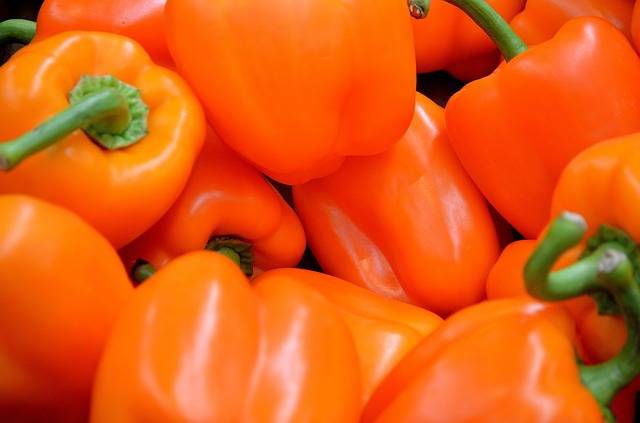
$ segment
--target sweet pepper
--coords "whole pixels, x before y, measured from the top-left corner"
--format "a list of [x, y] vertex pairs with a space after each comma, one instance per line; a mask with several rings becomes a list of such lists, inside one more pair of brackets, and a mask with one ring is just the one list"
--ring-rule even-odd
[[400, 138], [411, 120], [416, 86], [415, 59], [409, 11], [403, 1], [372, 2], [361, 0], [337, 3], [325, 0], [275, 0], [267, 2], [260, 0], [209, 2], [197, 0], [169, 0], [166, 7], [167, 39], [171, 53], [180, 72], [196, 91], [206, 110], [209, 121], [225, 143], [272, 178], [288, 184], [299, 183], [333, 173], [347, 156], [371, 155], [384, 151]]
[[87, 422], [94, 374], [107, 336], [119, 312], [133, 293], [133, 289], [116, 252], [106, 239], [74, 214], [62, 208], [31, 197], [16, 195], [1, 195], [0, 200], [0, 342], [0, 422], [32, 422], [39, 421], [73, 423]]
[[580, 151], [599, 141], [640, 130], [640, 60], [624, 35], [608, 22], [598, 18], [586, 17], [571, 20], [562, 27], [553, 39], [526, 50], [526, 46], [496, 13], [480, 0], [455, 0], [456, 4], [468, 9], [477, 21], [486, 23], [485, 27], [496, 41], [508, 62], [488, 77], [470, 83], [452, 97], [446, 107], [446, 121], [450, 142], [468, 173], [485, 196], [502, 215], [526, 237], [535, 238], [546, 223], [553, 189], [564, 166]]
[[221, 142], [213, 131], [209, 130], [205, 145], [197, 160], [184, 190], [163, 218], [140, 237], [120, 251], [127, 266], [138, 281], [145, 278], [144, 272], [148, 273], [165, 266], [169, 261], [185, 253], [205, 248], [228, 254], [240, 264], [247, 275], [253, 275], [254, 268], [264, 270], [279, 267], [296, 266], [305, 249], [305, 235], [299, 220], [291, 208], [259, 172], [241, 160]]
[[154, 60], [162, 64], [171, 63], [171, 59], [164, 37], [164, 7], [167, 0], [45, 0], [40, 9], [37, 21], [36, 41], [62, 32], [75, 30], [92, 31], [101, 31], [120, 34], [136, 40]]
[[205, 121], [200, 105], [186, 84], [173, 72], [153, 64], [147, 54], [134, 42], [122, 36], [95, 32], [66, 32], [29, 45], [18, 52], [0, 69], [0, 106], [4, 112], [0, 133], [0, 167], [6, 171], [0, 174], [0, 193], [24, 193], [45, 199], [74, 211], [105, 235], [117, 247], [121, 247], [141, 234], [158, 220], [168, 209], [184, 187], [205, 135]]
[[495, 229], [484, 199], [466, 174], [448, 143], [442, 109], [424, 96], [417, 94], [414, 118], [406, 134], [388, 152], [371, 157], [349, 158], [336, 174], [293, 187], [295, 206], [304, 225], [311, 248], [324, 271], [368, 288], [381, 295], [418, 304], [438, 313], [447, 314], [481, 300], [484, 294], [484, 281], [499, 252]]
[[[417, 67], [419, 73], [445, 70], [462, 80], [473, 80], [487, 75], [497, 67], [500, 57], [497, 47], [478, 25], [461, 10], [444, 0], [431, 0], [426, 18], [413, 20], [413, 27]], [[504, 19], [508, 21], [521, 11], [525, 4], [525, 0], [486, 0]]]
[[566, 421], [597, 422], [613, 420], [609, 405], [615, 394], [632, 380], [640, 370], [640, 287], [635, 280], [636, 270], [618, 243], [604, 243], [578, 262], [559, 271], [550, 272], [554, 262], [568, 249], [579, 243], [586, 230], [585, 221], [578, 215], [564, 212], [553, 224], [545, 238], [528, 261], [525, 272], [528, 290], [534, 297], [548, 301], [562, 300], [590, 292], [611, 296], [624, 315], [629, 332], [628, 340], [619, 355], [609, 361], [596, 365], [578, 364], [574, 356], [575, 334], [572, 320], [562, 307], [523, 299], [489, 301], [466, 309], [452, 316], [402, 360], [375, 392], [364, 412], [364, 421], [394, 422], [401, 421], [437, 422], [445, 418], [447, 422], [522, 421]]
[[631, 23], [632, 11], [634, 2], [630, 0], [528, 0], [523, 11], [515, 16], [510, 23], [514, 31], [528, 44], [537, 44], [551, 39], [566, 22], [574, 18], [585, 16], [599, 17], [608, 21], [629, 38], [631, 34]]

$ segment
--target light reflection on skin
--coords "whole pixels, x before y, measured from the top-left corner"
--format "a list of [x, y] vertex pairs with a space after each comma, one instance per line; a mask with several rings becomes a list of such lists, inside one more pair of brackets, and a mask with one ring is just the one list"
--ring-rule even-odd
[[15, 217], [12, 222], [11, 228], [8, 233], [3, 234], [2, 238], [2, 242], [0, 242], [0, 257], [11, 253], [10, 252], [16, 249], [21, 240], [25, 238], [27, 232], [31, 230], [30, 223], [35, 214], [34, 208], [30, 205], [23, 205]]

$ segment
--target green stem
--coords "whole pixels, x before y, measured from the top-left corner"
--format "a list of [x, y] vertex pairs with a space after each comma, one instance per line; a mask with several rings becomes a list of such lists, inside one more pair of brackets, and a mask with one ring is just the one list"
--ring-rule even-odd
[[134, 281], [137, 285], [141, 284], [156, 273], [155, 267], [147, 261], [139, 259], [135, 263], [132, 269], [131, 276]]
[[525, 278], [528, 290], [531, 295], [540, 299], [552, 301], [565, 299], [588, 293], [605, 292], [613, 297], [622, 313], [627, 327], [627, 341], [619, 354], [610, 360], [596, 365], [580, 365], [581, 381], [592, 393], [600, 405], [607, 420], [612, 420], [613, 416], [608, 407], [617, 392], [631, 382], [640, 372], [640, 287], [636, 282], [634, 276], [634, 266], [625, 252], [625, 247], [615, 242], [603, 243], [587, 257], [562, 270], [551, 272], [552, 266], [565, 251], [577, 245], [586, 231], [586, 225], [583, 219], [577, 215], [564, 212], [551, 226], [544, 239], [532, 255], [525, 268]]
[[247, 276], [252, 276], [253, 274], [254, 258], [251, 244], [233, 237], [227, 236], [219, 236], [215, 237], [212, 237], [208, 242], [205, 249], [217, 252], [224, 255], [234, 261]]
[[32, 21], [21, 19], [11, 19], [0, 22], [0, 43], [4, 43], [8, 41], [21, 43], [22, 44], [29, 44], [35, 36], [36, 32], [36, 23]]
[[142, 102], [139, 91], [109, 75], [94, 77], [83, 77], [76, 87], [70, 93], [70, 106], [66, 109], [49, 119], [36, 128], [14, 139], [0, 143], [0, 170], [10, 170], [28, 157], [54, 144], [79, 129], [83, 129], [100, 145], [109, 149], [122, 148], [138, 141], [147, 134], [147, 119], [148, 107]]
[[[527, 45], [524, 42], [511, 28], [501, 15], [497, 13], [495, 9], [484, 0], [444, 0], [447, 2], [454, 5], [464, 11], [468, 16], [482, 28], [497, 46], [504, 58], [507, 62], [528, 49]], [[430, 0], [408, 0], [409, 8], [413, 17], [418, 18], [422, 18], [427, 15], [430, 3]]]

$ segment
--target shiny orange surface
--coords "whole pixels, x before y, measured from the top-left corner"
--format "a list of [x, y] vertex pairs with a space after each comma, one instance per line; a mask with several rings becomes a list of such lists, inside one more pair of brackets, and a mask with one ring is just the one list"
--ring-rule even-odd
[[403, 359], [375, 393], [364, 412], [363, 422], [502, 422], [511, 421], [537, 423], [542, 422], [603, 422], [598, 404], [587, 389], [582, 386], [574, 354], [574, 330], [571, 320], [561, 307], [533, 302], [524, 299], [485, 302], [468, 308], [452, 316]]
[[20, 196], [0, 196], [0, 422], [86, 422], [94, 373], [106, 338], [118, 313], [133, 292], [126, 273], [115, 251], [106, 240], [91, 227], [69, 211], [30, 197]]
[[163, 14], [166, 0], [112, 0], [108, 1], [100, 0], [45, 0], [42, 4], [38, 15], [36, 40], [66, 31], [76, 30], [109, 32], [124, 35], [138, 41], [154, 60], [160, 63], [170, 63], [171, 59], [164, 37], [164, 18]]
[[[458, 77], [465, 80], [477, 79], [490, 73], [498, 64], [500, 56], [496, 46], [480, 27], [459, 8], [443, 0], [431, 0], [428, 14], [425, 19], [413, 20], [417, 67], [418, 73], [446, 70]], [[508, 21], [521, 11], [525, 4], [525, 0], [486, 0], [504, 18]]]
[[255, 266], [260, 269], [295, 266], [304, 252], [305, 245], [305, 235], [297, 216], [285, 201], [257, 170], [239, 159], [234, 153], [224, 146], [213, 131], [209, 130], [207, 141], [195, 164], [185, 189], [164, 217], [143, 235], [120, 252], [129, 267], [138, 259], [145, 259], [157, 268], [162, 267], [175, 257], [193, 251], [203, 249], [211, 237], [229, 235], [251, 243], [255, 259]]
[[350, 158], [336, 174], [294, 188], [295, 205], [306, 230], [310, 246], [322, 267], [328, 273], [358, 284], [384, 296], [419, 304], [434, 312], [447, 314], [483, 299], [485, 276], [499, 254], [495, 229], [485, 201], [462, 168], [447, 140], [442, 109], [418, 93], [415, 115], [408, 132], [392, 149], [383, 154], [366, 158]]
[[528, 0], [523, 11], [515, 16], [511, 22], [511, 26], [517, 34], [521, 36], [527, 44], [537, 44], [551, 39], [562, 26], [571, 19], [583, 16], [592, 16], [606, 19], [628, 37], [630, 36], [631, 17], [634, 0]]
[[505, 218], [528, 238], [535, 238], [546, 224], [553, 190], [563, 168], [579, 152], [595, 143], [611, 137], [640, 131], [640, 60], [626, 38], [608, 22], [597, 18], [578, 18], [565, 24], [552, 40], [531, 48], [483, 79], [470, 83], [452, 97], [447, 106], [446, 119], [450, 142], [468, 173], [486, 197]]
[[289, 280], [304, 284], [320, 293], [338, 308], [343, 318], [351, 330], [360, 359], [363, 391], [363, 398], [365, 403], [383, 379], [405, 355], [411, 351], [422, 339], [438, 327], [443, 320], [433, 313], [418, 307], [381, 297], [367, 290], [342, 280], [320, 273], [298, 269], [276, 269], [262, 274], [255, 282], [262, 283]]
[[294, 280], [274, 277], [258, 280], [251, 286], [236, 264], [216, 252], [200, 251], [180, 257], [162, 269], [140, 287], [116, 324], [105, 350], [95, 385], [92, 407], [91, 422], [162, 421], [319, 421], [328, 422], [357, 421], [362, 397], [358, 357], [352, 336], [337, 310], [320, 294]]
[[345, 157], [377, 154], [387, 149], [401, 137], [409, 124], [413, 111], [416, 81], [414, 48], [409, 12], [405, 1], [372, 2], [364, 0], [301, 0], [293, 3], [289, 0], [264, 1], [260, 0], [168, 0], [166, 10], [168, 44], [178, 69], [195, 90], [205, 107], [209, 121], [225, 143], [274, 179], [289, 184], [299, 183], [329, 174], [336, 170]]
[[149, 109], [149, 134], [138, 143], [125, 149], [108, 151], [98, 146], [82, 131], [76, 131], [61, 141], [27, 159], [12, 171], [0, 174], [0, 193], [24, 193], [45, 199], [74, 211], [107, 237], [115, 247], [120, 247], [137, 237], [157, 221], [168, 209], [184, 187], [205, 135], [205, 123], [200, 106], [188, 87], [175, 73], [153, 64], [139, 46], [125, 37], [103, 33], [67, 32], [30, 45], [22, 49], [0, 68], [0, 105], [3, 110], [3, 122], [0, 126], [0, 140], [9, 140], [31, 130], [68, 106], [67, 95], [83, 75], [112, 75], [138, 88]]

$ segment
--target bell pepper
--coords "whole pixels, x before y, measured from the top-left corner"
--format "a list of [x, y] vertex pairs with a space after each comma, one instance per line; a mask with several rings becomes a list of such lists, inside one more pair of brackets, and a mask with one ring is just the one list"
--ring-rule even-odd
[[[419, 73], [431, 72], [444, 69], [461, 80], [472, 80], [488, 75], [497, 67], [500, 57], [497, 47], [479, 26], [475, 24], [469, 16], [447, 1], [443, 0], [431, 0], [425, 19], [413, 19], [413, 27], [417, 67]], [[503, 18], [508, 21], [521, 11], [525, 4], [525, 0], [487, 0]]]
[[205, 145], [196, 162], [185, 189], [162, 219], [140, 237], [120, 251], [127, 267], [131, 269], [135, 280], [139, 282], [145, 278], [145, 274], [165, 266], [169, 261], [185, 253], [205, 248], [226, 253], [240, 264], [247, 275], [252, 275], [255, 268], [262, 270], [278, 267], [296, 266], [305, 250], [305, 235], [299, 220], [291, 208], [259, 172], [241, 160], [221, 142], [213, 131], [209, 130]]
[[636, 1], [632, 12], [631, 27], [631, 38], [635, 47], [637, 51], [640, 51], [640, 2]]
[[345, 282], [310, 271], [289, 269], [269, 270], [250, 283], [234, 263], [220, 254], [199, 250], [177, 258], [141, 285], [114, 329], [106, 346], [95, 383], [92, 410], [92, 422], [135, 421], [356, 421], [367, 395], [398, 360], [441, 321], [437, 316], [409, 305], [391, 302]]
[[377, 154], [387, 149], [400, 138], [411, 120], [416, 86], [415, 58], [409, 11], [403, 1], [371, 2], [364, 0], [341, 2], [322, 0], [275, 0], [267, 2], [261, 0], [208, 2], [196, 0], [169, 0], [166, 7], [167, 37], [169, 47], [178, 69], [194, 89], [203, 103], [209, 121], [226, 144], [273, 179], [288, 184], [295, 184], [330, 174], [338, 168], [346, 156], [359, 156]]
[[399, 361], [408, 353], [425, 337], [441, 324], [442, 319], [435, 314], [418, 307], [382, 297], [356, 285], [325, 274], [299, 269], [275, 269], [264, 273], [256, 280], [263, 284], [269, 282], [276, 284], [285, 281], [294, 281], [302, 284], [321, 294], [338, 309], [342, 317], [347, 324], [354, 339], [360, 362], [363, 405], [367, 402], [374, 390]]
[[640, 288], [636, 282], [634, 266], [617, 243], [604, 243], [581, 261], [559, 271], [550, 272], [553, 264], [565, 251], [579, 243], [587, 226], [579, 215], [564, 213], [554, 222], [545, 238], [528, 261], [525, 272], [528, 291], [537, 298], [547, 301], [563, 300], [588, 292], [599, 292], [613, 297], [623, 313], [629, 330], [629, 337], [623, 351], [610, 361], [597, 365], [578, 364], [574, 356], [575, 332], [572, 321], [561, 306], [524, 299], [488, 301], [454, 314], [404, 358], [374, 393], [363, 414], [363, 421], [394, 422], [400, 421], [447, 422], [521, 421], [596, 422], [613, 420], [609, 405], [616, 392], [628, 384], [640, 370]]
[[629, 38], [631, 34], [631, 20], [633, 4], [632, 0], [528, 0], [523, 11], [514, 17], [511, 21], [511, 27], [528, 44], [538, 44], [551, 39], [566, 22], [574, 18], [585, 16], [599, 17], [608, 21]]
[[493, 35], [508, 63], [498, 68], [492, 75], [468, 84], [449, 100], [445, 113], [450, 142], [468, 173], [485, 196], [500, 213], [527, 238], [535, 238], [546, 224], [553, 189], [564, 166], [579, 152], [593, 144], [611, 137], [640, 131], [640, 59], [622, 33], [603, 19], [586, 17], [571, 20], [561, 28], [553, 39], [526, 50], [526, 46], [496, 13], [480, 0], [456, 0], [456, 4], [466, 8]]
[[311, 249], [325, 272], [368, 288], [384, 296], [418, 304], [440, 314], [447, 314], [482, 300], [485, 277], [500, 252], [495, 229], [484, 199], [464, 171], [447, 141], [442, 108], [420, 94], [416, 98], [414, 119], [404, 137], [385, 153], [371, 157], [349, 158], [337, 173], [293, 188], [295, 207], [305, 228]]
[[16, 195], [2, 195], [0, 199], [0, 355], [0, 422], [87, 422], [92, 384], [103, 346], [117, 315], [134, 292], [118, 256], [107, 240], [77, 216], [62, 208], [31, 197]]
[[66, 32], [29, 45], [18, 52], [0, 70], [0, 107], [3, 111], [3, 123], [0, 128], [0, 163], [0, 193], [20, 192], [48, 200], [74, 211], [102, 233], [118, 248], [133, 240], [156, 222], [169, 208], [183, 189], [204, 139], [205, 123], [200, 105], [187, 86], [175, 73], [153, 64], [146, 53], [134, 42], [120, 35], [86, 32]]
[[154, 60], [162, 64], [171, 63], [171, 58], [164, 38], [164, 7], [167, 0], [45, 0], [40, 9], [37, 21], [36, 41], [62, 32], [75, 30], [92, 31], [101, 31], [120, 34], [136, 40]]

